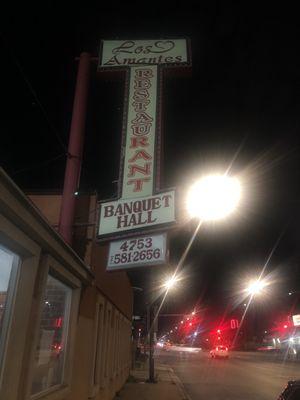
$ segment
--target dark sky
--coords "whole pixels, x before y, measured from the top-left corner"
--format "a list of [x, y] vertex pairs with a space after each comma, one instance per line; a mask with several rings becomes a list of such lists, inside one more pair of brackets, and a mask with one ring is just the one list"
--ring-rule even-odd
[[[196, 11], [196, 2], [169, 3], [168, 7], [154, 2], [146, 6], [139, 2], [123, 5], [102, 6], [101, 2], [63, 5], [59, 2], [47, 1], [20, 5], [7, 5], [1, 14], [1, 162], [3, 167], [23, 190], [62, 190], [65, 161], [65, 148], [68, 138], [76, 73], [75, 57], [85, 50], [97, 55], [101, 38], [161, 38], [184, 35], [191, 39], [193, 66], [191, 76], [167, 79], [164, 83], [164, 174], [163, 188], [174, 186], [183, 190], [190, 180], [205, 171], [226, 169], [239, 147], [239, 153], [232, 167], [232, 173], [240, 175], [244, 190], [240, 210], [232, 219], [220, 224], [206, 225], [197, 237], [186, 264], [186, 278], [182, 283], [182, 288], [168, 302], [168, 310], [187, 312], [199, 298], [205, 303], [222, 307], [239, 287], [239, 279], [258, 271], [266, 260], [278, 237], [282, 237], [266, 272], [273, 272], [278, 282], [274, 286], [274, 296], [299, 287], [299, 147], [299, 32], [296, 10], [284, 8], [282, 3], [279, 9], [240, 5], [234, 6], [224, 2], [202, 2]], [[104, 199], [114, 194], [117, 187], [111, 182], [118, 178], [119, 151], [123, 102], [123, 82], [111, 81], [94, 76], [91, 92], [81, 183], [81, 191], [98, 191], [100, 198]], [[176, 263], [191, 235], [193, 226], [189, 224], [174, 233], [170, 243], [170, 258], [172, 263]], [[144, 271], [133, 277], [136, 284], [146, 285], [149, 280], [149, 272]]]

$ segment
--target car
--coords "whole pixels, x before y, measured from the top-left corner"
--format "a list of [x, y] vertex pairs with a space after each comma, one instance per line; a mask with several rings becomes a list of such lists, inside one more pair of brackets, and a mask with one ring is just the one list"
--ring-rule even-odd
[[300, 380], [292, 380], [294, 381], [289, 381], [285, 388], [278, 398], [277, 400], [299, 400], [300, 398]]
[[228, 358], [229, 356], [228, 347], [223, 345], [218, 345], [210, 351], [210, 356], [213, 358]]

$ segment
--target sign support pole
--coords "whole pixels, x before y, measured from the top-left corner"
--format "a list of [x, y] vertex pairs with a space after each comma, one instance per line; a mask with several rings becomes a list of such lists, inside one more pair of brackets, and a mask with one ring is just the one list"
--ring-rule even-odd
[[61, 208], [60, 212], [59, 229], [60, 233], [68, 244], [72, 246], [72, 236], [75, 208], [75, 193], [78, 189], [81, 169], [84, 138], [88, 91], [90, 75], [90, 53], [81, 53], [79, 63], [75, 93], [72, 118], [69, 141], [63, 191]]
[[149, 377], [148, 382], [151, 383], [158, 383], [155, 379], [154, 355], [154, 315], [156, 307], [152, 304], [150, 304], [149, 307], [149, 323], [150, 327], [149, 330]]

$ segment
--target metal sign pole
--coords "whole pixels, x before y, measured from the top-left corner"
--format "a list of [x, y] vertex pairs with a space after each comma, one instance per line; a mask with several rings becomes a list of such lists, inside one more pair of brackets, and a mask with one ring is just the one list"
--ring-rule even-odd
[[154, 356], [154, 322], [153, 324], [154, 318], [154, 308], [153, 304], [149, 304], [149, 322], [150, 326], [149, 331], [149, 377], [148, 382], [151, 383], [156, 383], [155, 377]]

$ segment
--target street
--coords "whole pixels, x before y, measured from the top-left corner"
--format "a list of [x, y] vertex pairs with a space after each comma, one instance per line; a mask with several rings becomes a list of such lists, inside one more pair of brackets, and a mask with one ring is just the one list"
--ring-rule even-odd
[[192, 400], [200, 399], [219, 400], [276, 400], [289, 379], [300, 379], [300, 363], [295, 361], [284, 361], [282, 357], [274, 354], [265, 354], [250, 352], [232, 352], [229, 359], [210, 359], [208, 351], [201, 351], [197, 353], [181, 351], [176, 350], [170, 351], [159, 350], [156, 355], [158, 360], [171, 366], [182, 382], [187, 392], [190, 396]]

